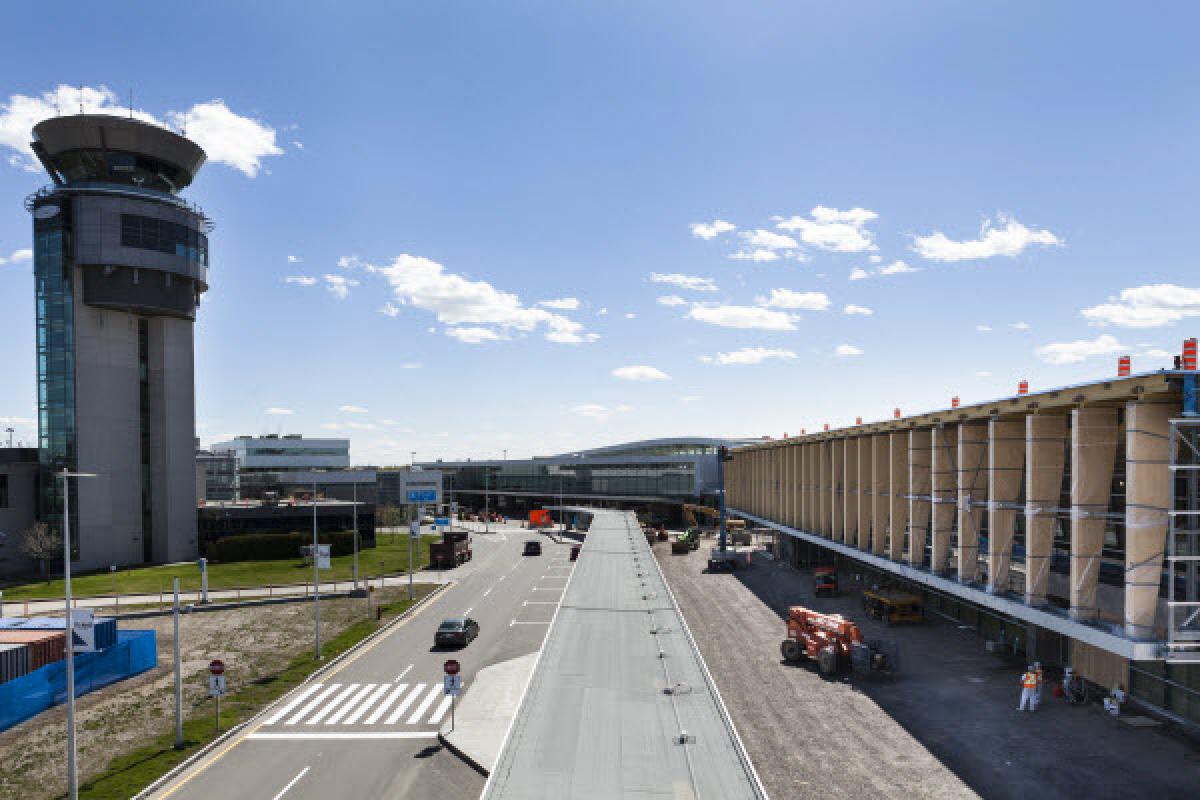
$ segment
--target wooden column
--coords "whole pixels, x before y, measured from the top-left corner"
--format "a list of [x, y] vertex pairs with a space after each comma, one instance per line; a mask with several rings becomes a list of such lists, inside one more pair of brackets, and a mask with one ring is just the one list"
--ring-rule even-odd
[[831, 469], [830, 473], [831, 537], [834, 541], [843, 541], [843, 521], [844, 515], [843, 500], [845, 439], [833, 439], [830, 443]]
[[786, 493], [786, 483], [785, 462], [783, 456], [786, 448], [782, 445], [778, 445], [771, 450], [772, 479], [771, 490], [771, 518], [776, 521], [782, 521], [785, 515]]
[[801, 502], [800, 529], [811, 532], [813, 530], [811, 522], [812, 513], [811, 488], [813, 477], [810, 455], [811, 445], [805, 442], [799, 449], [799, 453], [801, 468]]
[[1071, 479], [1071, 505], [1070, 616], [1076, 620], [1092, 620], [1098, 617], [1097, 593], [1101, 554], [1107, 522], [1104, 515], [1109, 511], [1112, 479], [1118, 440], [1117, 410], [1113, 408], [1087, 407], [1072, 410]]
[[910, 502], [906, 496], [909, 492], [909, 452], [909, 437], [907, 433], [895, 432], [887, 435], [888, 445], [888, 535], [887, 553], [890, 559], [898, 562], [904, 560], [904, 543], [907, 530]]
[[1065, 461], [1065, 446], [1067, 431], [1066, 417], [1059, 415], [1028, 415], [1026, 419], [1026, 497], [1025, 520], [1026, 576], [1025, 603], [1032, 606], [1046, 605], [1053, 540], [1057, 526], [1057, 517], [1054, 509], [1059, 506]]
[[943, 574], [948, 571], [954, 530], [957, 502], [957, 426], [949, 424], [935, 426], [931, 431], [932, 440], [931, 482], [933, 499], [931, 534], [931, 571], [935, 574]]
[[870, 552], [870, 540], [872, 525], [873, 471], [873, 455], [872, 444], [873, 436], [858, 436], [857, 514], [858, 527], [857, 547], [865, 552]]
[[965, 422], [958, 425], [957, 484], [958, 509], [957, 514], [958, 538], [957, 568], [959, 583], [973, 583], [978, 580], [979, 536], [985, 509], [984, 504], [988, 498], [988, 427], [986, 422]]
[[846, 437], [845, 442], [843, 497], [843, 532], [842, 541], [851, 546], [857, 546], [857, 535], [859, 526], [858, 511], [858, 479], [859, 447], [860, 437]]
[[888, 504], [889, 480], [889, 436], [885, 434], [878, 434], [871, 437], [871, 508], [870, 512], [871, 526], [870, 552], [876, 555], [883, 555], [885, 551], [889, 508]]
[[1016, 514], [1015, 504], [1020, 496], [1025, 455], [1025, 419], [991, 419], [988, 425], [988, 527], [989, 531], [988, 550], [988, 578], [987, 589], [988, 593], [1007, 592], [1010, 587], [1010, 573]]
[[817, 450], [816, 454], [818, 466], [818, 481], [816, 489], [816, 494], [818, 518], [817, 532], [823, 536], [829, 536], [829, 491], [828, 487], [829, 467], [829, 460], [828, 443], [822, 440], [815, 445]]
[[1126, 554], [1124, 623], [1126, 636], [1142, 640], [1154, 639], [1164, 550], [1168, 529], [1168, 510], [1170, 503], [1172, 474], [1169, 467], [1172, 456], [1170, 449], [1170, 418], [1180, 410], [1174, 404], [1133, 402], [1126, 405], [1126, 505], [1125, 544]]
[[805, 519], [808, 511], [807, 496], [807, 485], [808, 475], [805, 461], [806, 445], [799, 445], [794, 449], [797, 461], [799, 482], [797, 486], [798, 506], [798, 513], [795, 527], [802, 530], [806, 529]]
[[929, 429], [910, 431], [908, 449], [909, 489], [912, 496], [909, 507], [910, 526], [909, 531], [910, 550], [909, 555], [909, 563], [914, 566], [923, 566], [925, 562], [925, 547], [931, 511], [930, 493], [931, 488], [932, 433]]

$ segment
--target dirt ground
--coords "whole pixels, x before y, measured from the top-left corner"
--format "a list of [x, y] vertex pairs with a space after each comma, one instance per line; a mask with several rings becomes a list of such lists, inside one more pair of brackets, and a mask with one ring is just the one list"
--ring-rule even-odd
[[[919, 626], [891, 627], [865, 617], [851, 574], [842, 573], [843, 596], [814, 599], [811, 574], [762, 557], [739, 573], [703, 574], [709, 540], [702, 540], [700, 551], [673, 557], [665, 543], [654, 550], [767, 790], [774, 798], [1012, 798], [1195, 798], [1200, 754], [1188, 741], [1159, 729], [1136, 729], [1106, 715], [1098, 705], [1075, 707], [1049, 697], [1035, 714], [1017, 712], [1019, 677], [1023, 667], [986, 652], [981, 637], [936, 617]], [[825, 680], [810, 663], [793, 666], [782, 661], [778, 647], [785, 634], [784, 616], [789, 605], [804, 605], [820, 611], [841, 613], [859, 623], [867, 639], [886, 638], [901, 647], [901, 670], [894, 680]]]
[[[299, 655], [313, 648], [313, 611], [311, 603], [297, 603], [182, 615], [181, 623], [184, 716], [212, 713], [212, 701], [207, 696], [207, 666], [213, 658], [225, 661], [230, 688], [279, 671]], [[80, 697], [77, 701], [78, 760], [80, 781], [103, 770], [112, 757], [134, 750], [173, 728], [173, 622], [169, 616], [119, 622], [120, 629], [154, 629], [157, 637], [158, 666], [144, 674]], [[0, 797], [33, 800], [60, 796], [65, 789], [65, 707], [60, 704], [0, 735]], [[321, 612], [323, 638], [331, 638], [368, 614], [364, 599], [322, 599]], [[372, 603], [399, 601], [407, 589], [390, 589], [374, 593]]]

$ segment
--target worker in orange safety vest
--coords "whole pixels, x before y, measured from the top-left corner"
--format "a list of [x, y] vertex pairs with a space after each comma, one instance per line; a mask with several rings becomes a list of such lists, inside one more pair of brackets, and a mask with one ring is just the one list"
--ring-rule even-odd
[[1036, 709], [1036, 695], [1038, 679], [1035, 671], [1033, 665], [1029, 665], [1026, 672], [1021, 676], [1021, 685], [1022, 689], [1018, 711], [1023, 711], [1027, 709], [1032, 712]]

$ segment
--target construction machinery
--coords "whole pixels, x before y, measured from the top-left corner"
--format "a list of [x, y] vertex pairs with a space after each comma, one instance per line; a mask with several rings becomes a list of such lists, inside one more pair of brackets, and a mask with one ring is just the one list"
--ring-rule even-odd
[[922, 597], [890, 588], [875, 588], [863, 591], [862, 596], [864, 609], [868, 616], [880, 620], [886, 625], [905, 622], [920, 623], [924, 621]]
[[676, 538], [671, 544], [671, 550], [672, 554], [687, 554], [689, 551], [698, 549], [699, 543], [699, 533], [697, 528], [688, 528], [685, 532], [678, 534]]
[[859, 674], [875, 672], [891, 675], [899, 668], [898, 649], [891, 643], [879, 641], [865, 642], [856, 623], [837, 614], [824, 614], [797, 605], [788, 609], [787, 636], [781, 644], [781, 653], [784, 660], [793, 664], [808, 658], [814, 660], [822, 676], [832, 676], [849, 667]]
[[541, 509], [534, 509], [529, 512], [528, 528], [532, 529], [549, 528], [553, 526], [552, 519], [549, 510]]
[[711, 518], [714, 526], [718, 526], [720, 519], [720, 511], [707, 506], [692, 504], [683, 504], [682, 509], [682, 514], [686, 527], [690, 529], [700, 527], [696, 515], [697, 514]]
[[814, 596], [819, 597], [823, 595], [834, 597], [838, 594], [838, 578], [836, 568], [831, 566], [819, 566], [814, 569]]

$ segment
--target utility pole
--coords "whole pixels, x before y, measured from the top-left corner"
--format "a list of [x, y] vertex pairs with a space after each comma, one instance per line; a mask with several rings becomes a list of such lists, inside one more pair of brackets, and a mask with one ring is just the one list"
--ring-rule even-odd
[[359, 555], [359, 532], [357, 522], [357, 475], [352, 485], [353, 497], [353, 543], [354, 547], [353, 560], [353, 588], [356, 593], [358, 589], [359, 563], [358, 557]]
[[77, 768], [76, 762], [75, 697], [73, 646], [74, 635], [71, 588], [70, 525], [69, 477], [95, 477], [92, 473], [71, 472], [65, 468], [58, 474], [62, 477], [63, 495], [63, 544], [64, 566], [66, 688], [67, 700], [67, 723], [68, 745], [67, 750], [68, 796], [69, 800], [78, 800]]
[[724, 463], [729, 458], [727, 448], [721, 445], [717, 450], [718, 460], [718, 476], [720, 509], [719, 550], [723, 553], [726, 549], [726, 518], [725, 473]]
[[319, 591], [319, 552], [317, 506], [317, 482], [314, 477], [312, 493], [313, 525], [312, 563], [313, 563], [314, 592], [315, 639], [315, 657], [317, 661], [321, 661], [321, 637]]
[[182, 749], [184, 745], [183, 734], [181, 659], [180, 626], [179, 578], [175, 577], [173, 581], [173, 624], [174, 646], [173, 650], [174, 668], [175, 733], [175, 749]]
[[489, 493], [488, 488], [489, 472], [486, 462], [484, 466], [485, 498], [485, 533], [490, 531], [489, 526], [490, 509], [489, 502]]

